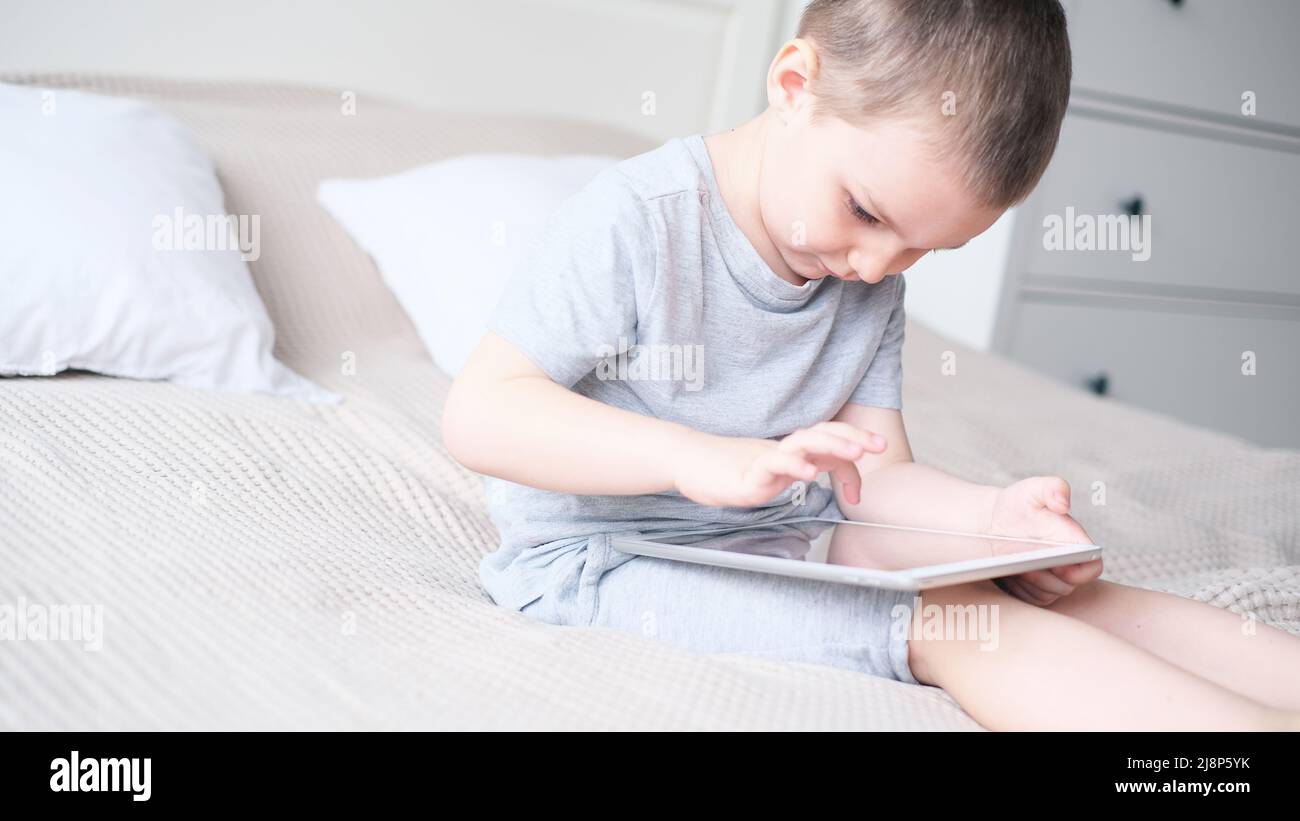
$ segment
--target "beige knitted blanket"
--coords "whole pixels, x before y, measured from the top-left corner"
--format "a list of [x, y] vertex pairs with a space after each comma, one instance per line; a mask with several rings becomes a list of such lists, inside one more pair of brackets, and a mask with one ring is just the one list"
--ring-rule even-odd
[[[611, 630], [552, 627], [494, 607], [475, 581], [477, 560], [495, 544], [477, 478], [448, 457], [437, 426], [449, 379], [433, 365], [373, 264], [313, 201], [316, 182], [324, 176], [373, 176], [469, 151], [634, 153], [654, 146], [638, 138], [581, 122], [406, 110], [361, 94], [355, 116], [341, 116], [338, 91], [78, 76], [7, 78], [151, 98], [191, 123], [217, 161], [230, 212], [261, 214], [263, 249], [252, 270], [278, 331], [277, 355], [299, 372], [348, 397], [341, 406], [318, 406], [80, 374], [0, 380], [0, 606], [88, 604], [102, 608], [102, 648], [51, 640], [0, 640], [0, 729], [439, 728], [980, 729], [944, 692], [827, 668], [684, 651]], [[1300, 453], [1257, 447], [1065, 388], [999, 358], [968, 350], [913, 321], [907, 329], [904, 406], [916, 458], [975, 481], [1005, 483], [1034, 474], [1062, 474], [1073, 486], [1076, 516], [1108, 553], [1107, 578], [1184, 594], [1300, 633]], [[956, 353], [957, 374], [941, 375], [943, 352]], [[1105, 504], [1093, 504], [1095, 482], [1105, 483]], [[344, 355], [355, 356], [356, 375], [343, 374]]]

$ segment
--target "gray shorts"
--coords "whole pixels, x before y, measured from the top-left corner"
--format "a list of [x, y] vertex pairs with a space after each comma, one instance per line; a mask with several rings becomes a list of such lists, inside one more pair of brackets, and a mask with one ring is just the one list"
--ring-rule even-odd
[[843, 668], [918, 685], [909, 667], [907, 632], [895, 623], [908, 624], [916, 592], [878, 589], [628, 554], [611, 548], [608, 533], [590, 538], [579, 559], [565, 564], [549, 582], [546, 592], [521, 610], [532, 619], [556, 625], [616, 628], [699, 652], [741, 654]]

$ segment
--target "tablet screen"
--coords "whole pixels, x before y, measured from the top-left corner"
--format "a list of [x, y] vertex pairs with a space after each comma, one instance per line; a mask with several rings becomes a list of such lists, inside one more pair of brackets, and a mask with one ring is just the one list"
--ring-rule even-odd
[[645, 533], [636, 538], [643, 541], [817, 563], [892, 571], [913, 569], [964, 561], [984, 559], [1063, 546], [1067, 543], [1038, 540], [978, 536], [864, 523], [801, 519], [775, 524], [692, 532], [675, 531], [663, 534]]

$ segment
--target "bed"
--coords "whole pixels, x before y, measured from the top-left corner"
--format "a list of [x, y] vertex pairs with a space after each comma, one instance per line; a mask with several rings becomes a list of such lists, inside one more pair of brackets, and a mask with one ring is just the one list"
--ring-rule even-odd
[[[263, 250], [251, 269], [277, 330], [277, 355], [298, 372], [346, 398], [334, 406], [79, 374], [0, 380], [0, 605], [24, 601], [103, 604], [103, 649], [56, 641], [0, 641], [0, 727], [7, 730], [288, 729], [781, 729], [982, 730], [945, 692], [837, 670], [737, 655], [700, 655], [611, 630], [553, 627], [494, 606], [477, 584], [477, 563], [496, 543], [478, 478], [450, 458], [439, 439], [439, 417], [451, 379], [434, 365], [373, 264], [314, 201], [322, 177], [381, 175], [467, 151], [638, 153], [654, 146], [636, 135], [565, 119], [425, 111], [368, 99], [364, 116], [342, 117], [336, 91], [262, 84], [188, 83], [110, 76], [27, 75], [10, 80], [148, 98], [190, 123], [216, 161], [230, 212], [262, 214]], [[1267, 449], [1069, 388], [998, 357], [971, 350], [912, 320], [906, 328], [904, 410], [916, 458], [974, 481], [1005, 484], [1029, 475], [1060, 474], [1072, 484], [1076, 517], [1108, 552], [1105, 578], [1188, 596], [1300, 634], [1300, 451]]]

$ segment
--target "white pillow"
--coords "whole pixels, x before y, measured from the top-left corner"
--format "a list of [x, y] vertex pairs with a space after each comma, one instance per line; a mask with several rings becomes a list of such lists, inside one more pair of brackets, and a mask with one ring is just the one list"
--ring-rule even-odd
[[0, 247], [0, 375], [47, 375], [71, 368], [136, 379], [165, 379], [188, 386], [231, 391], [255, 391], [314, 401], [338, 401], [338, 397], [305, 380], [272, 357], [274, 330], [243, 259], [260, 253], [260, 215], [244, 216], [245, 233], [231, 232], [213, 165], [183, 124], [140, 101], [79, 92], [0, 84], [0, 223], [5, 229]]
[[376, 263], [384, 279], [410, 317], [436, 364], [454, 377], [485, 331], [490, 314], [532, 234], [541, 228], [552, 211], [605, 168], [619, 162], [619, 157], [587, 154], [546, 157], [509, 154], [475, 154], [458, 156], [387, 177], [365, 180], [331, 179], [321, 181], [317, 199]]

